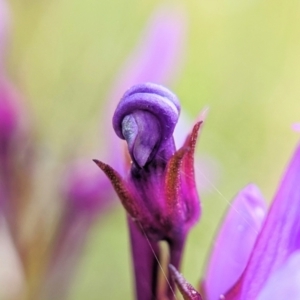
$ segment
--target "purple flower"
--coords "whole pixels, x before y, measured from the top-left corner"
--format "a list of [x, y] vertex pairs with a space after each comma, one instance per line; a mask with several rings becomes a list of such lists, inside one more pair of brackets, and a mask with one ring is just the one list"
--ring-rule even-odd
[[[161, 257], [157, 242], [164, 240], [169, 244], [170, 254], [170, 263], [177, 268], [179, 267], [183, 249], [187, 234], [192, 225], [199, 219], [200, 211], [200, 204], [195, 185], [194, 170], [194, 152], [199, 128], [202, 122], [197, 123], [181, 148], [176, 151], [173, 136], [173, 132], [179, 117], [180, 107], [177, 97], [166, 88], [152, 83], [135, 85], [126, 92], [120, 101], [113, 118], [113, 126], [116, 133], [120, 138], [126, 140], [131, 161], [129, 173], [123, 177], [111, 167], [103, 162], [95, 161], [111, 181], [113, 186], [129, 216], [129, 223], [133, 253], [135, 273], [137, 280], [137, 299], [151, 299], [155, 298], [157, 280], [157, 257]], [[172, 300], [172, 286], [167, 293]]]

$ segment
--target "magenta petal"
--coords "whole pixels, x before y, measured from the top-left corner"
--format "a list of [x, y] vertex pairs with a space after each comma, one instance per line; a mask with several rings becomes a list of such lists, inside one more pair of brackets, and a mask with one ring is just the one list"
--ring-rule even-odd
[[300, 165], [300, 146], [298, 146], [279, 188], [267, 217], [265, 223], [256, 243], [246, 269], [243, 275], [233, 289], [226, 295], [226, 299], [241, 299], [246, 300], [255, 299], [269, 277], [274, 272], [284, 263], [291, 253], [300, 248]]
[[280, 268], [269, 278], [257, 299], [260, 300], [280, 300], [285, 299], [292, 300], [296, 300], [300, 299], [300, 250], [291, 255], [285, 264]]
[[211, 257], [209, 263], [205, 279], [204, 286], [207, 299], [212, 300], [217, 300], [221, 294], [223, 294], [235, 283], [242, 273], [245, 268], [258, 234], [261, 228], [266, 212], [266, 206], [263, 198], [258, 188], [254, 185], [250, 184], [243, 189], [235, 198], [226, 216], [220, 231], [215, 241]]

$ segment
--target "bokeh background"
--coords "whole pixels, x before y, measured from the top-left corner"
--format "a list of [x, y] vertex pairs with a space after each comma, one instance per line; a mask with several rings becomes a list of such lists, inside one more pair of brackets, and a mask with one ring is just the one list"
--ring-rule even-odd
[[[229, 207], [232, 197], [250, 181], [258, 184], [266, 198], [270, 202], [285, 167], [299, 138], [299, 134], [291, 129], [292, 122], [300, 122], [300, 1], [258, 0], [199, 0], [181, 1], [175, 0], [166, 3], [184, 12], [187, 25], [185, 43], [179, 73], [170, 87], [178, 96], [186, 113], [193, 119], [204, 106], [209, 106], [210, 110], [197, 150], [199, 155], [213, 161], [215, 176], [210, 177], [205, 175], [206, 170], [196, 169], [197, 177], [205, 183], [206, 189], [202, 196], [203, 214], [200, 221], [190, 234], [185, 252], [182, 271], [192, 284], [197, 285], [205, 267], [206, 258], [223, 213]], [[80, 0], [10, 0], [13, 24], [12, 37], [7, 65], [8, 74], [24, 98], [33, 123], [38, 144], [38, 158], [39, 162], [36, 198], [42, 200], [45, 216], [48, 207], [57, 203], [55, 190], [60, 188], [60, 178], [72, 159], [80, 157], [100, 158], [109, 138], [101, 129], [107, 120], [102, 118], [108, 106], [107, 102], [116, 77], [127, 58], [139, 40], [152, 13], [162, 1]], [[132, 299], [132, 277], [125, 214], [117, 200], [115, 206], [100, 216], [91, 230], [71, 290], [69, 300], [90, 299]]]

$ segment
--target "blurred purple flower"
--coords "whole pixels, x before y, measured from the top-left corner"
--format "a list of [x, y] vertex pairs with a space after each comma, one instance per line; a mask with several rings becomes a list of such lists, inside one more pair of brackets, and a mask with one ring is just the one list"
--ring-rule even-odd
[[29, 121], [27, 118], [24, 106], [22, 102], [22, 98], [19, 94], [16, 89], [6, 76], [5, 67], [6, 53], [8, 46], [8, 40], [10, 36], [10, 27], [11, 19], [9, 7], [7, 1], [0, 0], [0, 209], [5, 217], [14, 239], [16, 238], [18, 227], [17, 220], [25, 206], [26, 200], [26, 186], [31, 175], [31, 163], [30, 154], [31, 150], [28, 144], [29, 132]]
[[110, 203], [112, 198], [113, 198], [111, 186], [108, 180], [100, 176], [98, 171], [93, 164], [89, 164], [90, 160], [82, 160], [76, 162], [68, 168], [63, 187], [63, 197], [67, 203], [67, 209], [75, 213], [88, 213], [90, 217], [98, 215]]
[[25, 290], [26, 286], [26, 266], [28, 256], [24, 246], [24, 240], [21, 236], [22, 225], [21, 221], [23, 217], [29, 201], [29, 193], [32, 176], [32, 147], [29, 142], [30, 138], [29, 121], [27, 117], [25, 108], [21, 97], [14, 86], [9, 80], [5, 71], [5, 64], [8, 41], [10, 34], [10, 12], [6, 1], [0, 0], [0, 219], [1, 243], [3, 246], [0, 256], [1, 264], [3, 268], [0, 279], [1, 299], [20, 299], [21, 295]]
[[78, 161], [68, 168], [63, 184], [62, 197], [65, 200], [57, 230], [51, 245], [50, 258], [48, 265], [47, 272], [41, 293], [43, 299], [64, 299], [66, 298], [77, 267], [79, 258], [80, 258], [87, 240], [89, 231], [94, 223], [102, 214], [107, 213], [108, 209], [114, 202], [110, 182], [105, 178], [100, 177], [97, 169], [93, 164], [89, 164], [90, 160]]
[[[113, 126], [116, 133], [120, 138], [126, 140], [131, 160], [130, 173], [122, 176], [110, 166], [99, 161], [95, 161], [111, 181], [113, 186], [128, 214], [131, 236], [135, 271], [137, 283], [137, 299], [154, 299], [156, 294], [158, 258], [160, 256], [158, 242], [164, 239], [169, 244], [170, 256], [170, 262], [175, 268], [179, 267], [182, 254], [187, 234], [192, 225], [199, 219], [200, 211], [200, 204], [196, 188], [194, 174], [194, 151], [199, 129], [202, 122], [197, 123], [181, 148], [176, 151], [173, 136], [173, 132], [179, 117], [180, 107], [177, 97], [164, 87], [151, 83], [135, 85], [126, 92], [120, 101], [113, 118]], [[168, 298], [173, 299], [173, 293], [171, 286], [168, 291]], [[155, 254], [150, 251], [149, 242]]]
[[0, 208], [6, 219], [14, 239], [15, 239], [20, 225], [18, 220], [22, 213], [28, 202], [28, 192], [30, 184], [30, 179], [32, 175], [32, 147], [28, 142], [30, 138], [29, 129], [29, 122], [26, 116], [26, 112], [23, 106], [22, 99], [13, 86], [5, 77], [3, 73], [0, 73]]

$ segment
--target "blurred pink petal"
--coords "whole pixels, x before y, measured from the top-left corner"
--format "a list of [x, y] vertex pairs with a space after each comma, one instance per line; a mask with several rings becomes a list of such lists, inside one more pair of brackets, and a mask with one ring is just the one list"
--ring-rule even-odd
[[0, 299], [10, 300], [17, 299], [21, 299], [20, 296], [25, 287], [25, 276], [21, 260], [19, 256], [18, 252], [15, 247], [13, 240], [11, 236], [6, 222], [3, 216], [0, 214], [0, 245], [1, 243], [0, 252]]
[[295, 131], [300, 132], [300, 123], [293, 123], [292, 125], [292, 129]]
[[4, 0], [0, 0], [0, 71], [1, 73], [1, 68], [3, 68], [3, 63], [7, 45], [9, 34], [10, 36], [10, 26], [11, 18], [9, 9], [8, 5], [8, 1]]
[[230, 288], [235, 283], [242, 273], [245, 268], [258, 234], [261, 228], [266, 212], [266, 204], [258, 188], [251, 183], [238, 193], [231, 205], [216, 239], [214, 243], [205, 278], [204, 283], [205, 294], [209, 300], [216, 300]]

